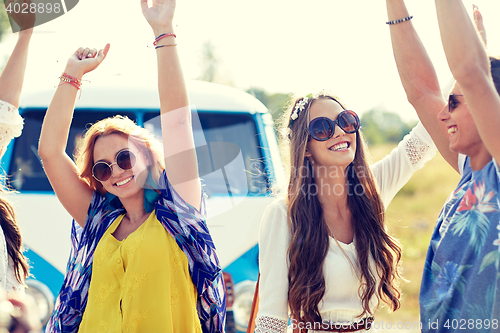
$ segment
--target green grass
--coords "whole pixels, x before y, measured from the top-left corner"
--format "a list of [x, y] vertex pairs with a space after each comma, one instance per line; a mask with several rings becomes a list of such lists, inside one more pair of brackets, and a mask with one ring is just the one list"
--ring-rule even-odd
[[[401, 282], [402, 296], [400, 309], [392, 313], [388, 313], [387, 308], [380, 309], [376, 314], [376, 322], [392, 323], [392, 329], [377, 328], [378, 333], [398, 331], [395, 327], [397, 323], [407, 323], [407, 329], [400, 330], [400, 332], [420, 332], [420, 329], [408, 329], [412, 325], [420, 320], [418, 298], [422, 273], [428, 246], [437, 218], [444, 203], [449, 195], [455, 188], [460, 178], [458, 173], [438, 154], [421, 169], [416, 172], [405, 186], [396, 196], [386, 210], [386, 222], [389, 232], [401, 242], [404, 248], [403, 257], [403, 275], [409, 282]], [[379, 160], [391, 151], [394, 146], [390, 145], [378, 145], [369, 148], [374, 161]]]

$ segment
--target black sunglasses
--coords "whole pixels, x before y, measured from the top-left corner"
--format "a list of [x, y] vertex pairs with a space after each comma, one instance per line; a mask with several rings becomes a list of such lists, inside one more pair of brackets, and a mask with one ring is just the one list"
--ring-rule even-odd
[[93, 177], [97, 180], [101, 182], [107, 181], [111, 177], [112, 173], [112, 166], [116, 164], [120, 169], [124, 170], [128, 170], [132, 169], [135, 165], [136, 161], [136, 155], [140, 152], [135, 153], [127, 149], [123, 149], [118, 152], [115, 159], [116, 162], [109, 164], [103, 161], [100, 161], [94, 164], [92, 171]]
[[335, 130], [335, 126], [337, 125], [346, 133], [352, 134], [358, 131], [360, 127], [360, 121], [357, 115], [354, 111], [349, 110], [345, 110], [339, 114], [335, 121], [325, 117], [319, 117], [312, 120], [309, 124], [308, 130], [312, 138], [318, 141], [325, 141], [331, 138], [334, 134]]
[[463, 96], [464, 95], [454, 94], [450, 94], [449, 97], [448, 101], [448, 105], [449, 113], [450, 113], [458, 106], [459, 102], [455, 97], [459, 96]]

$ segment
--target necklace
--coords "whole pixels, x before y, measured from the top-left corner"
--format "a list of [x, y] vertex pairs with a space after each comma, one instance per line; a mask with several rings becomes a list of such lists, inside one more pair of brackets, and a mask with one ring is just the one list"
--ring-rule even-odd
[[326, 224], [330, 235], [335, 241], [337, 245], [337, 246], [341, 251], [345, 257], [346, 257], [350, 264], [351, 268], [355, 274], [359, 281], [361, 281], [361, 279], [355, 265], [349, 256], [345, 251], [335, 236], [335, 235], [328, 224], [327, 224], [325, 220], [325, 224]]

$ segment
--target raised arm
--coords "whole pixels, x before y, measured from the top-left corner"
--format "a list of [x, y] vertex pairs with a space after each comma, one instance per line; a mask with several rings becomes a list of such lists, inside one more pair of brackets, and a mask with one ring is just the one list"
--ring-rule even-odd
[[[40, 137], [38, 154], [42, 160], [45, 172], [59, 200], [72, 217], [83, 227], [85, 223], [87, 212], [92, 196], [92, 191], [88, 184], [79, 178], [79, 171], [73, 161], [65, 152], [77, 93], [78, 83], [65, 81], [62, 77], [60, 83], [46, 113], [43, 123]], [[109, 49], [109, 43], [104, 49], [98, 52], [94, 49], [79, 49], [69, 58], [65, 71], [66, 80], [81, 80], [84, 74], [93, 70], [103, 61]]]
[[[12, 105], [16, 108], [19, 108], [21, 91], [22, 89], [27, 61], [29, 43], [31, 38], [35, 21], [35, 14], [32, 13], [12, 12], [8, 13], [15, 22], [20, 26], [21, 30], [15, 47], [10, 57], [4, 70], [0, 76], [0, 100], [4, 101]], [[10, 0], [5, 3], [6, 7], [15, 3]], [[30, 4], [30, 1], [24, 0], [25, 3]]]
[[187, 92], [177, 51], [176, 42], [172, 21], [175, 9], [175, 0], [152, 0], [152, 7], [148, 6], [148, 0], [141, 0], [143, 14], [153, 30], [155, 38], [165, 34], [157, 43], [158, 75], [158, 81], [160, 100], [162, 132], [165, 157], [165, 164], [167, 176], [174, 188], [184, 200], [199, 210], [201, 202], [201, 185], [198, 176], [197, 160], [191, 122], [191, 112]]
[[[406, 21], [396, 24], [389, 25], [394, 55], [399, 74], [409, 102], [413, 105], [422, 123], [428, 131], [441, 154], [445, 159], [454, 169], [458, 171], [458, 167], [457, 163], [458, 157], [456, 153], [450, 151], [447, 130], [443, 122], [437, 120], [437, 115], [446, 104], [441, 91], [436, 73], [432, 63], [410, 19]], [[388, 21], [393, 21], [405, 18], [409, 16], [404, 0], [386, 0], [388, 16]]]
[[500, 161], [500, 150], [498, 128], [500, 128], [500, 98], [492, 79], [490, 69], [490, 62], [480, 37], [468, 15], [462, 1], [456, 0], [435, 0], [443, 46], [450, 69], [461, 89], [480, 136], [488, 151], [496, 161]]

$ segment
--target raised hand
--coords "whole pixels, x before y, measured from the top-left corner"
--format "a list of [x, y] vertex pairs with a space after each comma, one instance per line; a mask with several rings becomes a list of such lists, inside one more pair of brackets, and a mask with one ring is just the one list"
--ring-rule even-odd
[[7, 0], [5, 3], [6, 10], [8, 14], [15, 22], [19, 26], [21, 31], [31, 29], [34, 27], [36, 19], [35, 13], [30, 10], [32, 2], [31, 0]]
[[479, 10], [477, 5], [473, 5], [473, 13], [474, 23], [477, 30], [485, 46], [487, 45], [487, 38], [482, 15]]
[[141, 5], [143, 14], [146, 19], [156, 33], [160, 32], [164, 32], [165, 28], [171, 28], [176, 4], [175, 0], [152, 0], [152, 5], [153, 6], [149, 7], [148, 0], [141, 0]]
[[110, 48], [110, 44], [107, 44], [104, 49], [99, 50], [87, 48], [79, 48], [75, 53], [71, 55], [67, 63], [66, 69], [66, 73], [67, 73], [79, 79], [85, 74], [97, 68], [102, 62], [105, 58]]

